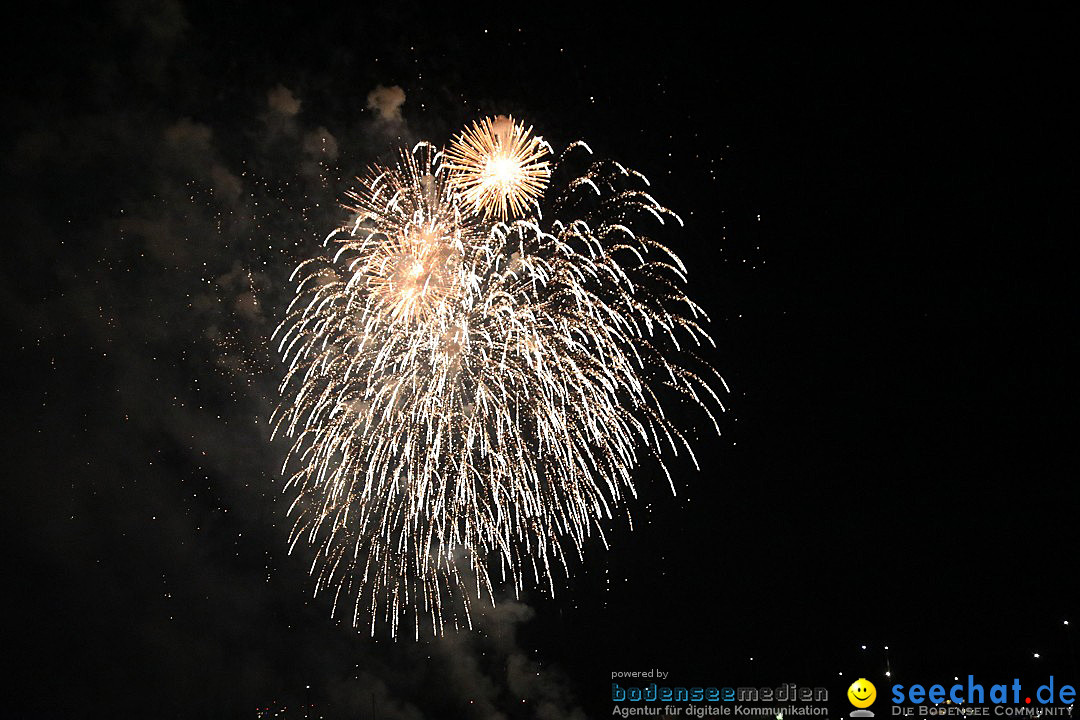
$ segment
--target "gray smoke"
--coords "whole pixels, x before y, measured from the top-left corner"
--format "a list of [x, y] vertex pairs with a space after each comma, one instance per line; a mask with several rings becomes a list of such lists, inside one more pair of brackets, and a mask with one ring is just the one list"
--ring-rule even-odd
[[[30, 348], [56, 348], [61, 359], [40, 403], [40, 422], [55, 429], [52, 465], [26, 483], [38, 502], [56, 505], [57, 518], [34, 529], [36, 561], [74, 586], [84, 577], [101, 612], [122, 606], [124, 582], [158, 587], [129, 612], [117, 647], [101, 647], [84, 667], [111, 680], [88, 689], [123, 715], [138, 698], [122, 688], [160, 687], [160, 702], [200, 711], [204, 717], [243, 702], [243, 710], [302, 693], [283, 684], [310, 676], [314, 695], [343, 717], [364, 717], [376, 706], [380, 718], [483, 717], [581, 718], [565, 678], [521, 647], [517, 632], [534, 614], [527, 605], [510, 599], [476, 614], [476, 628], [426, 642], [373, 640], [329, 618], [330, 598], [311, 599], [310, 556], [302, 545], [290, 557], [280, 472], [284, 446], [270, 442], [268, 423], [280, 370], [269, 338], [293, 291], [287, 277], [297, 262], [319, 251], [323, 237], [343, 219], [337, 203], [353, 175], [405, 129], [403, 89], [378, 85], [366, 98], [376, 117], [358, 124], [339, 117], [311, 117], [301, 84], [273, 83], [209, 116], [199, 100], [216, 91], [220, 80], [188, 61], [200, 39], [179, 2], [119, 2], [99, 22], [100, 50], [94, 63], [69, 65], [35, 80], [38, 88], [78, 86], [82, 93], [61, 112], [48, 112], [51, 94], [27, 95], [9, 106], [15, 128], [4, 147], [4, 170], [12, 179], [11, 231], [34, 240], [31, 253], [13, 256], [4, 266], [4, 313], [21, 327], [19, 343]], [[65, 364], [64, 348], [85, 346], [94, 363], [87, 369]], [[52, 670], [56, 682], [77, 682], [78, 658]], [[119, 541], [95, 540], [105, 526], [115, 528]], [[121, 555], [109, 551], [129, 538], [132, 547]], [[295, 615], [307, 597], [311, 617]]]

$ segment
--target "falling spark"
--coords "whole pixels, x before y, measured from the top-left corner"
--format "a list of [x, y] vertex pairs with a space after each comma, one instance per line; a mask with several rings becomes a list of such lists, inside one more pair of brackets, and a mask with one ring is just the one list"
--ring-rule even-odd
[[[454, 175], [462, 166], [427, 143], [420, 143], [391, 167], [374, 167], [349, 196], [350, 221], [326, 238], [330, 252], [296, 268], [297, 294], [275, 336], [287, 367], [273, 429], [294, 439], [286, 463], [293, 521], [290, 549], [302, 541], [314, 548], [315, 592], [334, 591], [334, 614], [348, 598], [352, 625], [387, 623], [396, 636], [403, 615], [413, 615], [416, 637], [424, 624], [438, 635], [448, 623], [471, 625], [469, 604], [505, 580], [518, 592], [528, 583], [545, 584], [554, 594], [556, 577], [570, 575], [568, 553], [580, 556], [584, 545], [635, 491], [632, 472], [645, 456], [656, 457], [665, 473], [661, 451], [693, 453], [685, 435], [664, 411], [677, 396], [700, 407], [719, 433], [712, 408], [724, 409], [709, 380], [676, 362], [674, 353], [713, 343], [702, 326], [706, 315], [683, 291], [686, 269], [676, 255], [635, 228], [681, 221], [644, 191], [645, 178], [615, 163], [598, 161], [553, 198], [549, 222], [537, 214], [509, 222], [489, 222]], [[514, 142], [534, 149], [535, 138], [513, 131]], [[576, 142], [559, 159], [588, 152], [587, 146]], [[496, 134], [491, 120], [475, 125]], [[511, 209], [526, 206], [503, 195]]]

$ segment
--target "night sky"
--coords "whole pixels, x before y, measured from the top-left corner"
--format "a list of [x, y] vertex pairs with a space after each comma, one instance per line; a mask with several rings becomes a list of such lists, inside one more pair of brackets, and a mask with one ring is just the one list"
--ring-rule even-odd
[[[958, 676], [1079, 680], [1074, 634], [1080, 613], [1077, 573], [1077, 343], [1074, 162], [1075, 16], [1059, 13], [1003, 15], [933, 9], [817, 14], [621, 7], [570, 14], [516, 4], [470, 18], [456, 5], [417, 15], [399, 6], [126, 1], [102, 4], [44, 3], [6, 18], [3, 155], [5, 233], [0, 294], [6, 353], [4, 526], [7, 543], [4, 717], [255, 718], [256, 708], [310, 703], [325, 717], [380, 718], [586, 718], [609, 716], [611, 672], [662, 667], [682, 684], [827, 685], [840, 705], [848, 683], [862, 675], [885, 687], [886, 652], [893, 682], [933, 682]], [[330, 617], [330, 597], [313, 597], [308, 554], [288, 551], [281, 464], [288, 445], [267, 438], [281, 368], [268, 339], [293, 292], [287, 276], [345, 216], [337, 203], [364, 167], [421, 138], [444, 144], [466, 123], [496, 112], [522, 118], [558, 149], [577, 139], [650, 177], [654, 196], [683, 216], [687, 227], [664, 237], [690, 267], [690, 293], [710, 314], [717, 347], [707, 358], [729, 384], [719, 440], [697, 428], [700, 473], [683, 457], [670, 460], [677, 497], [654, 464], [640, 467], [633, 531], [613, 520], [608, 551], [595, 540], [554, 597], [534, 590], [483, 613], [475, 630], [432, 641], [373, 639]]]

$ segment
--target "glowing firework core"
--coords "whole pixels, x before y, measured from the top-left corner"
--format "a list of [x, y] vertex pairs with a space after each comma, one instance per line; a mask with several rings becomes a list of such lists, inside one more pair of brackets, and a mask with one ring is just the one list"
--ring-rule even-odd
[[460, 192], [463, 200], [475, 210], [487, 216], [504, 220], [526, 214], [530, 204], [542, 195], [550, 177], [550, 165], [545, 158], [550, 152], [549, 147], [542, 139], [532, 135], [532, 129], [514, 122], [512, 118], [500, 117], [493, 119], [485, 119], [469, 127], [457, 137], [446, 152], [451, 185]]

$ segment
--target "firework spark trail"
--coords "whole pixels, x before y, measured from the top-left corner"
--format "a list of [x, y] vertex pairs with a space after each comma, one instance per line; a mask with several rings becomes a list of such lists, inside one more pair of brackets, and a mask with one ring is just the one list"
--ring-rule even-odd
[[[374, 168], [349, 197], [354, 220], [326, 238], [333, 255], [307, 262], [297, 268], [298, 292], [276, 337], [288, 367], [274, 429], [294, 438], [286, 467], [297, 466], [287, 485], [294, 495], [292, 545], [304, 541], [315, 548], [316, 592], [334, 587], [335, 604], [352, 597], [351, 622], [375, 628], [381, 616], [396, 635], [402, 614], [414, 613], [417, 638], [422, 622], [439, 634], [447, 622], [470, 624], [469, 599], [493, 594], [493, 572], [520, 590], [531, 579], [553, 589], [556, 575], [570, 572], [567, 550], [580, 557], [583, 544], [634, 490], [632, 471], [644, 455], [693, 450], [682, 433], [664, 413], [658, 388], [665, 386], [702, 408], [719, 433], [711, 408], [723, 407], [706, 379], [670, 359], [683, 347], [713, 342], [700, 324], [706, 315], [682, 290], [686, 269], [672, 252], [632, 229], [644, 222], [681, 221], [644, 191], [645, 178], [613, 162], [595, 162], [551, 204], [550, 222], [537, 212], [492, 224], [462, 192], [457, 167], [434, 147], [422, 142], [392, 167]], [[579, 153], [592, 152], [579, 142], [562, 154]]]

